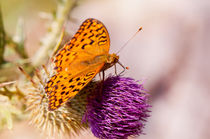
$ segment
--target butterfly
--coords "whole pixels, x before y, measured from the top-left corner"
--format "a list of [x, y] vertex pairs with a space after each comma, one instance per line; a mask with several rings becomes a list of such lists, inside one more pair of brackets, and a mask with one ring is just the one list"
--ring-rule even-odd
[[45, 91], [47, 94], [49, 102], [48, 109], [52, 111], [57, 109], [71, 99], [87, 85], [96, 75], [96, 74], [109, 68], [117, 63], [119, 58], [115, 53], [109, 55], [110, 44], [110, 40], [108, 32], [106, 28], [103, 23], [96, 19], [90, 18], [84, 21], [77, 32], [71, 40], [66, 44], [64, 46], [54, 57], [54, 69], [56, 72], [48, 81], [45, 86]]

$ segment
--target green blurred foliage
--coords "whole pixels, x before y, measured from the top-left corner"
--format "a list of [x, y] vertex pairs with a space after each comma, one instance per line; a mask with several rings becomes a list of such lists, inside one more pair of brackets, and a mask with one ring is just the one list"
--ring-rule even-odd
[[14, 34], [16, 29], [16, 25], [18, 21], [19, 18], [21, 17], [26, 20], [33, 18], [34, 16], [38, 16], [37, 13], [42, 12], [52, 12], [56, 10], [56, 0], [1, 0], [0, 3], [1, 4], [4, 21], [5, 27], [6, 32], [10, 34]]

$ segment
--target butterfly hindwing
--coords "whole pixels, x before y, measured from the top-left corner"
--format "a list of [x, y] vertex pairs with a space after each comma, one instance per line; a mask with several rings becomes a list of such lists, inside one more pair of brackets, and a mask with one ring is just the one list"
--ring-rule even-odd
[[77, 74], [78, 75], [73, 75], [69, 76], [69, 75], [66, 71], [62, 71], [53, 76], [53, 78], [50, 78], [52, 79], [48, 81], [48, 85], [51, 85], [46, 88], [45, 87], [49, 100], [49, 110], [54, 110], [61, 106], [62, 105], [68, 100], [72, 98], [88, 84], [96, 74], [100, 71], [101, 67], [103, 67], [104, 64], [100, 64], [100, 65], [86, 70], [82, 72]]

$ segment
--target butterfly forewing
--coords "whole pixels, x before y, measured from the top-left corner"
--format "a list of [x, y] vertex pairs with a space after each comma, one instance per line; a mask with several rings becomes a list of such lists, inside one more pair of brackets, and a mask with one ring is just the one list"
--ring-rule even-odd
[[88, 53], [92, 55], [98, 55], [105, 54], [109, 52], [110, 42], [109, 35], [107, 30], [105, 26], [99, 21], [95, 19], [88, 19], [84, 21], [77, 32], [74, 36], [58, 53], [55, 57], [55, 68], [58, 72], [64, 69], [72, 63], [78, 56], [82, 51]]

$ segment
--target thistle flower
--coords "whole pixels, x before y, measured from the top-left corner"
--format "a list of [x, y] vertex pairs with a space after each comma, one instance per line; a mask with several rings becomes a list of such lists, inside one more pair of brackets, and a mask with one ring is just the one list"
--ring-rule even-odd
[[81, 132], [80, 131], [88, 127], [86, 123], [82, 123], [82, 118], [85, 112], [87, 101], [87, 95], [89, 95], [90, 90], [94, 84], [95, 83], [91, 83], [88, 85], [88, 89], [83, 89], [75, 98], [71, 99], [71, 101], [60, 107], [60, 108], [53, 111], [49, 111], [48, 108], [48, 98], [45, 92], [44, 87], [50, 76], [48, 72], [46, 68], [46, 67], [39, 71], [36, 71], [36, 77], [35, 75], [33, 79], [31, 79], [31, 83], [26, 86], [24, 92], [26, 93], [27, 99], [27, 111], [29, 114], [30, 119], [30, 123], [39, 129], [44, 133], [51, 137], [53, 136], [57, 137], [58, 136], [59, 138], [65, 136], [77, 135]]
[[143, 133], [143, 128], [144, 128], [147, 117], [149, 117], [149, 112], [148, 108], [151, 107], [147, 102], [148, 98], [148, 95], [143, 87], [143, 84], [140, 84], [133, 79], [117, 76], [115, 77], [110, 77], [104, 81], [102, 93], [99, 86], [95, 91], [100, 93], [96, 93], [95, 97], [89, 99], [87, 107], [87, 111], [85, 117], [89, 122], [91, 130], [96, 137], [101, 138], [117, 139], [118, 138], [123, 139], [121, 138], [126, 138], [129, 136], [135, 136], [139, 135]]

